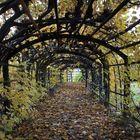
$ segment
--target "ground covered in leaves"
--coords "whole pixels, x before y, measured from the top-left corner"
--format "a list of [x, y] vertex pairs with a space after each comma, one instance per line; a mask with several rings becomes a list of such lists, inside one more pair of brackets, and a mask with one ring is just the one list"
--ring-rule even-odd
[[31, 118], [27, 121], [23, 122], [19, 127], [15, 129], [13, 134], [12, 134], [14, 139], [33, 140], [113, 140], [119, 140], [123, 139], [125, 140], [134, 139], [129, 133], [113, 119], [108, 115], [107, 111], [104, 106], [98, 103], [85, 89], [83, 85], [79, 84], [67, 84], [62, 87], [56, 92], [54, 96], [45, 97], [44, 100], [37, 105], [36, 111], [31, 114]]

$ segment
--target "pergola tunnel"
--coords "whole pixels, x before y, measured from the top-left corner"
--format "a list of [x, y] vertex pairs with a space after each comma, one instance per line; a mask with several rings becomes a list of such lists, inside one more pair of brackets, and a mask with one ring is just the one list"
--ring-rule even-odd
[[0, 88], [0, 139], [6, 138], [7, 134], [11, 133], [13, 129], [25, 119], [28, 119], [30, 113], [38, 103], [49, 96], [55, 99], [55, 94], [59, 93], [59, 89], [67, 88], [66, 84], [72, 86], [78, 84], [84, 85], [84, 90], [106, 108], [109, 114], [127, 121], [128, 124], [132, 124], [133, 128], [138, 130], [140, 121], [140, 89], [139, 85], [140, 79], [140, 15], [139, 11], [140, 9], [140, 2], [136, 0], [35, 0], [2, 0], [0, 3]]

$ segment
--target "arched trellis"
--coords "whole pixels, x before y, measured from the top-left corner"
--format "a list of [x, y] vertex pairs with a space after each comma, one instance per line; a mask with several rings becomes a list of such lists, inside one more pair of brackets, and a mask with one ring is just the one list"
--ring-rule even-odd
[[[139, 44], [140, 42], [138, 41], [125, 45], [121, 47], [111, 45], [111, 41], [114, 41], [114, 39], [118, 38], [129, 31], [140, 23], [140, 19], [136, 21], [129, 26], [123, 31], [113, 33], [114, 31], [110, 33], [106, 27], [103, 28], [104, 25], [122, 9], [127, 5], [131, 6], [135, 5], [129, 0], [123, 0], [114, 8], [112, 10], [106, 18], [101, 22], [94, 18], [94, 12], [90, 18], [87, 13], [91, 10], [93, 10], [91, 5], [95, 3], [95, 0], [87, 1], [87, 8], [85, 14], [83, 11], [84, 16], [75, 17], [73, 14], [72, 17], [63, 17], [59, 18], [58, 9], [58, 4], [56, 0], [54, 0], [55, 5], [54, 6], [54, 13], [56, 18], [45, 19], [44, 16], [41, 19], [40, 17], [36, 20], [32, 19], [31, 15], [26, 11], [30, 3], [31, 2], [26, 0], [22, 3], [15, 1], [7, 1], [0, 4], [0, 14], [3, 14], [11, 8], [13, 9], [14, 13], [2, 26], [0, 30], [1, 33], [0, 38], [1, 42], [0, 47], [0, 55], [1, 53], [0, 60], [7, 63], [10, 58], [14, 56], [19, 52], [26, 48], [35, 44], [41, 42], [42, 45], [46, 45], [45, 42], [47, 40], [51, 40], [56, 39], [61, 47], [59, 40], [67, 39], [67, 41], [71, 41], [75, 40], [78, 42], [84, 42], [82, 43], [88, 42], [88, 45], [93, 45], [93, 52], [95, 52], [94, 56], [97, 57], [91, 61], [99, 59], [106, 66], [102, 66], [108, 68], [110, 64], [106, 63], [107, 55], [113, 52], [118, 55], [123, 59], [124, 71], [125, 75], [124, 82], [124, 95], [126, 96], [126, 100], [129, 93], [130, 80], [129, 77], [129, 71], [128, 56], [123, 53], [122, 49], [128, 48]], [[95, 28], [91, 34], [85, 35], [79, 32], [79, 31], [83, 25], [93, 27]], [[56, 32], [48, 33], [43, 32], [45, 31], [38, 31], [50, 25], [57, 25]], [[19, 28], [21, 26], [22, 29], [16, 33], [11, 37], [5, 38], [10, 30], [11, 27]], [[24, 14], [28, 15], [30, 20], [29, 19], [25, 23], [21, 21], [15, 21]], [[98, 32], [102, 32], [104, 36], [100, 39], [94, 38], [92, 37]], [[109, 51], [104, 53], [100, 51], [100, 46], [103, 46]], [[74, 30], [69, 32], [69, 28], [72, 29], [72, 24], [75, 24], [77, 29]], [[21, 8], [16, 11], [15, 7], [19, 6], [21, 4]], [[8, 70], [6, 66], [4, 72], [8, 74]], [[81, 55], [85, 56], [86, 52], [82, 51]], [[69, 25], [69, 27], [64, 29], [62, 26], [66, 26]], [[76, 13], [80, 12], [80, 7], [76, 12]], [[46, 14], [43, 10], [42, 16]], [[124, 101], [125, 104], [128, 104], [127, 101]], [[71, 54], [74, 52], [67, 52], [68, 54], [71, 53]], [[9, 76], [7, 75], [4, 77], [6, 78]], [[34, 38], [31, 41], [30, 38]], [[124, 106], [127, 108], [127, 105]], [[108, 79], [109, 81], [109, 76]]]
[[[92, 36], [77, 35], [63, 34], [59, 34], [59, 38], [61, 39], [64, 38], [75, 39], [81, 41], [89, 41], [93, 43], [96, 43], [103, 46], [108, 49], [114, 52], [124, 59], [124, 61], [127, 61], [127, 56], [117, 48], [116, 48], [102, 40], [97, 39], [90, 37]], [[38, 43], [42, 41], [53, 39], [58, 39], [58, 37], [57, 33], [52, 33], [48, 34], [44, 33], [43, 34], [40, 38], [36, 39], [33, 40], [29, 42], [28, 40], [25, 44], [19, 46], [18, 48], [13, 51], [15, 52], [13, 52], [8, 56], [11, 57], [15, 55], [15, 54], [19, 52], [25, 48], [28, 48], [28, 46], [32, 46], [34, 44]]]
[[[110, 49], [112, 50], [124, 59], [126, 66], [127, 68], [127, 56], [120, 51], [119, 49], [115, 48], [109, 44], [108, 44], [104, 41], [102, 41], [98, 39], [93, 39], [93, 38], [88, 36], [72, 35], [63, 34], [58, 36], [61, 38], [61, 37], [64, 38], [69, 38], [74, 39], [75, 37], [77, 41], [78, 38], [79, 41], [83, 41], [83, 42], [88, 40], [89, 41], [91, 42], [91, 40], [94, 44], [94, 42], [96, 43], [100, 43], [98, 44], [103, 45], [106, 47], [104, 48]], [[57, 36], [56, 33], [51, 33], [50, 35], [49, 33], [49, 37], [47, 34], [44, 34], [41, 38], [37, 39], [34, 40], [29, 42], [29, 41], [22, 45], [17, 48], [15, 52], [14, 50], [9, 56], [9, 59], [12, 55], [13, 56], [18, 52], [25, 48], [28, 48], [28, 46], [35, 44], [41, 41], [43, 41], [49, 39], [54, 39], [56, 38], [57, 40]], [[125, 86], [124, 84], [124, 89], [128, 89], [123, 91], [125, 92], [124, 93], [125, 95], [128, 94], [129, 91], [128, 90], [129, 85], [127, 82]], [[108, 68], [108, 66], [107, 66], [108, 64], [106, 62], [105, 68], [109, 69]], [[95, 48], [95, 51], [99, 53], [101, 55], [101, 51], [97, 51]], [[106, 88], [108, 93], [109, 93], [109, 88]], [[102, 54], [103, 58], [104, 56], [104, 54]], [[106, 77], [110, 78], [107, 76], [106, 76]], [[100, 56], [99, 57], [100, 59]], [[109, 99], [109, 96], [108, 97]]]
[[[41, 67], [41, 69], [45, 66], [50, 64], [51, 63], [52, 63], [59, 60], [59, 58], [51, 54], [70, 54], [75, 55], [74, 57], [73, 55], [73, 60], [74, 58], [75, 60], [75, 56], [80, 56], [78, 57], [80, 58], [79, 61], [83, 61], [84, 59], [84, 62], [82, 63], [89, 63], [90, 65], [89, 69], [90, 67], [93, 75], [94, 74], [93, 78], [95, 82], [96, 81], [98, 81], [95, 78], [95, 70], [93, 69], [96, 69], [92, 67], [94, 66], [92, 65], [95, 60], [95, 59], [90, 58], [90, 55], [89, 57], [87, 52], [87, 55], [84, 51], [79, 53], [76, 49], [72, 51], [67, 49], [63, 49], [65, 48], [61, 49], [61, 48], [53, 50], [50, 54], [50, 58], [48, 53], [44, 53], [44, 55], [42, 54], [36, 58], [35, 59], [36, 62], [39, 58], [39, 66], [37, 67]], [[102, 79], [108, 79], [108, 71], [107, 73], [108, 69], [106, 68], [108, 68], [106, 64], [107, 63], [102, 57], [101, 61], [103, 62], [103, 66], [104, 70], [105, 71], [103, 76], [105, 77]], [[107, 102], [109, 99], [109, 85], [109, 84], [105, 82], [108, 80], [104, 80], [105, 90], [106, 95], [108, 95], [108, 96], [105, 97], [107, 97], [106, 100]], [[100, 50], [98, 53], [103, 55]], [[100, 70], [100, 75], [102, 75], [102, 73]], [[102, 85], [102, 81], [101, 83], [99, 86]], [[85, 59], [86, 59], [88, 60], [85, 61]], [[54, 57], [55, 59], [52, 58]], [[63, 61], [65, 60], [60, 60]]]

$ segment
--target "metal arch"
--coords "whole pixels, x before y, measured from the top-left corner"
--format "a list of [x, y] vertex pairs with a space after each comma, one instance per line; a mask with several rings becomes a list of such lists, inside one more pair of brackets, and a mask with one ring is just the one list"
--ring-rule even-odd
[[[53, 58], [55, 54], [62, 54], [63, 53], [79, 55], [79, 56], [84, 57], [93, 62], [97, 59], [95, 59], [90, 57], [88, 53], [82, 52], [77, 52], [77, 50], [74, 50], [72, 51], [68, 49], [62, 48], [64, 49], [58, 49], [51, 52], [50, 51], [50, 56], [47, 52], [47, 55], [44, 51], [44, 54], [39, 55], [37, 58], [33, 58], [32, 61], [32, 62], [35, 61], [40, 60], [44, 61], [47, 60], [52, 59], [52, 56]], [[100, 50], [100, 53], [99, 51], [95, 51], [97, 52], [99, 56], [103, 54]], [[100, 58], [101, 63], [104, 63], [102, 56], [101, 58], [100, 56], [101, 60]], [[48, 54], [48, 58], [46, 58], [47, 56]], [[94, 52], [93, 50], [92, 54]]]
[[[103, 25], [102, 26], [109, 20], [119, 11], [128, 3], [129, 3], [130, 0], [123, 0], [121, 4], [119, 4], [119, 5], [110, 15], [103, 23], [98, 27], [97, 28], [96, 30], [102, 27], [100, 26]], [[115, 52], [123, 58], [125, 57], [124, 54], [121, 54], [123, 53], [116, 50], [115, 48], [115, 51], [113, 47], [112, 49], [110, 48], [108, 48], [114, 51]], [[3, 6], [5, 5], [5, 1], [4, 3], [1, 3], [0, 5]], [[53, 24], [57, 24], [58, 21], [54, 20], [52, 20], [53, 23], [53, 21], [57, 22]], [[58, 15], [58, 14], [55, 9], [55, 13], [57, 17]], [[60, 25], [61, 24], [60, 20], [61, 21], [58, 17], [57, 20], [59, 20]], [[13, 26], [15, 23], [13, 19], [13, 21]], [[57, 6], [56, 4], [55, 8], [56, 10]], [[102, 43], [106, 42], [105, 41], [100, 44], [103, 45]], [[71, 21], [73, 20], [72, 18]], [[84, 23], [85, 25], [85, 20]], [[27, 2], [26, 0], [25, 2]], [[37, 22], [36, 20], [35, 22]], [[18, 6], [18, 3], [17, 4]], [[88, 6], [89, 8], [89, 5]], [[57, 34], [58, 36], [58, 33]]]
[[[84, 63], [88, 63], [90, 66], [91, 64], [90, 68], [92, 66], [92, 62], [94, 61], [89, 60], [87, 56], [87, 58], [81, 56], [77, 54], [73, 54], [73, 58], [77, 57], [79, 58], [79, 61], [83, 61]], [[51, 62], [57, 60], [58, 60], [59, 56], [58, 58], [56, 57], [55, 59], [55, 56], [53, 60], [53, 57], [51, 57], [48, 59], [43, 58], [45, 59], [41, 61], [40, 64], [41, 65], [45, 65], [43, 64], [47, 65]], [[65, 52], [64, 54], [69, 54]], [[62, 58], [61, 56], [60, 59]], [[57, 54], [59, 54], [58, 52]], [[75, 56], [76, 57], [74, 57], [74, 56]], [[72, 58], [72, 57], [71, 56], [71, 58]], [[80, 59], [81, 59], [82, 60], [80, 60]], [[85, 62], [85, 60], [86, 60], [86, 61]]]
[[[60, 33], [59, 38], [63, 39], [61, 38], [68, 38], [75, 39], [79, 41], [91, 41], [91, 42], [99, 44], [105, 47], [106, 48], [111, 50], [120, 56], [121, 58], [126, 59], [127, 57], [127, 55], [126, 55], [122, 52], [118, 49], [120, 48], [116, 48], [111, 45], [107, 43], [103, 40], [96, 39], [91, 37], [92, 36], [77, 35], [61, 34]], [[9, 55], [9, 58], [13, 57], [15, 55], [19, 52], [26, 48], [28, 48], [28, 46], [31, 46], [42, 41], [53, 39], [57, 39], [58, 37], [56, 32], [54, 33], [46, 34], [45, 32], [42, 36], [42, 37], [39, 38], [29, 42], [27, 42], [16, 49], [15, 50], [14, 52]]]
[[[84, 68], [91, 68], [91, 66], [89, 64], [85, 63], [83, 62], [85, 61], [80, 61], [74, 59], [74, 58], [71, 60], [66, 60], [68, 59], [62, 60], [58, 60], [53, 62], [48, 65], [53, 66], [57, 66], [55, 65], [59, 66], [60, 64], [60, 66], [64, 64], [70, 64], [72, 68], [75, 67], [78, 67], [79, 69], [79, 67]], [[81, 63], [77, 66], [76, 63], [76, 62], [80, 62]]]
[[[72, 48], [74, 52], [75, 51], [78, 51], [80, 55], [81, 52], [81, 54], [86, 55], [89, 57], [89, 53], [87, 52], [86, 51], [86, 50], [91, 52], [90, 53], [90, 55], [99, 55], [99, 57], [93, 58], [92, 57], [92, 61], [95, 61], [97, 58], [101, 60], [99, 61], [102, 61], [102, 58], [105, 57], [104, 53], [100, 50], [98, 50], [94, 49], [94, 44], [90, 45], [92, 44], [81, 44], [83, 45], [80, 44], [77, 45]], [[62, 47], [61, 49], [58, 45], [56, 49], [56, 46], [55, 49], [53, 51], [49, 52], [47, 52], [47, 48], [49, 47], [47, 47], [42, 50], [41, 49], [42, 53], [36, 57], [33, 57], [28, 58], [31, 63], [33, 63], [33, 61], [36, 61], [38, 59], [42, 59], [44, 57], [46, 59], [45, 57], [48, 55], [48, 56], [51, 55], [50, 57], [52, 57], [52, 56], [55, 52], [55, 51], [59, 50], [60, 51], [62, 50], [63, 52]], [[39, 53], [37, 51], [37, 49], [35, 49], [32, 45], [32, 49], [33, 49], [37, 52], [35, 53]], [[80, 53], [78, 50], [79, 48], [79, 46], [80, 45]], [[69, 46], [68, 52], [69, 50], [70, 49], [71, 49]], [[31, 47], [28, 48], [31, 49]], [[66, 51], [65, 47], [64, 48]], [[35, 54], [33, 55], [35, 56]]]
[[80, 56], [86, 58], [91, 61], [93, 61], [93, 59], [88, 56], [88, 55], [84, 53], [80, 53], [76, 51], [72, 51], [67, 49], [63, 49], [61, 50], [57, 50], [52, 53], [57, 54], [66, 54], [64, 53], [69, 54], [71, 54]]
[[[31, 30], [35, 32], [32, 32], [32, 33], [36, 32], [34, 31], [33, 27], [28, 27], [31, 23], [30, 22], [26, 24], [15, 22], [13, 24], [18, 27], [18, 26], [21, 27], [19, 26], [24, 26], [27, 28], [25, 28], [12, 37], [6, 40], [3, 40], [3, 43], [6, 43], [21, 37], [23, 37], [23, 34], [27, 32], [29, 29], [30, 33], [31, 34]], [[139, 25], [140, 21], [140, 19], [137, 20], [137, 21], [133, 23], [124, 30], [112, 36], [108, 37], [109, 38], [105, 40], [108, 41], [109, 41], [122, 35], [126, 33], [138, 25]], [[46, 23], [40, 23], [37, 21], [35, 22], [39, 24], [39, 27], [40, 29], [46, 27], [50, 25], [56, 24], [57, 23], [56, 20], [48, 19], [48, 20], [44, 22]], [[59, 18], [59, 23], [62, 24], [64, 24], [71, 23], [71, 24], [76, 22], [77, 24], [80, 23], [81, 23], [81, 19], [72, 19], [74, 20], [62, 18], [60, 20]], [[83, 24], [90, 26], [92, 26], [93, 28], [94, 24], [94, 21], [85, 21], [85, 23]], [[30, 35], [26, 35], [26, 38], [23, 40], [25, 40], [30, 36], [32, 35]]]
[[[34, 58], [31, 58], [31, 60], [36, 61], [34, 60], [41, 59], [45, 56], [51, 54], [49, 55], [53, 55], [56, 51], [64, 51], [62, 50], [74, 51], [79, 51], [77, 52], [82, 54], [80, 55], [87, 55], [89, 58], [89, 54], [90, 53], [86, 52], [86, 50], [91, 52], [90, 56], [91, 55], [96, 55], [94, 56], [99, 55], [98, 59], [103, 58], [101, 57], [105, 57], [104, 53], [100, 50], [97, 50], [93, 49], [94, 45], [87, 44], [85, 45], [80, 45], [81, 48], [79, 48], [79, 45], [74, 46], [73, 49], [74, 50], [71, 50], [71, 48], [66, 49], [65, 47], [63, 48], [62, 48], [58, 46], [52, 51], [48, 51], [48, 52], [45, 50], [46, 51], [42, 50], [44, 52], [40, 54], [42, 55], [40, 55]], [[93, 59], [91, 60], [96, 60], [97, 58]], [[45, 49], [47, 49], [46, 47]]]

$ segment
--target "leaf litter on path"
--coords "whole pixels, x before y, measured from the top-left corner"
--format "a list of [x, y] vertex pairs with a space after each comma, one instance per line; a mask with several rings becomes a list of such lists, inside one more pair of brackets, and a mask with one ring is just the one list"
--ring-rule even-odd
[[67, 84], [69, 85], [64, 85], [58, 90], [53, 97], [47, 97], [41, 102], [36, 106], [36, 111], [32, 112], [31, 116], [30, 121], [26, 121], [21, 124], [18, 128], [16, 128], [12, 135], [15, 140], [23, 137], [24, 140], [124, 140], [133, 140], [134, 138], [128, 135], [124, 128], [118, 125], [107, 113], [107, 109], [102, 105], [97, 102], [96, 99], [92, 98], [89, 93], [85, 90], [84, 85], [80, 84]]

